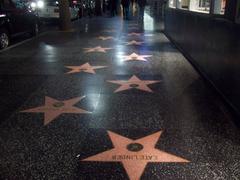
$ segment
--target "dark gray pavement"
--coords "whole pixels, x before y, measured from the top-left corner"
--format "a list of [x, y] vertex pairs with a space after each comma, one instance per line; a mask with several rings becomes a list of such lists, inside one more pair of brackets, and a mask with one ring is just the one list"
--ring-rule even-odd
[[[0, 54], [0, 162], [0, 179], [54, 179], [58, 180], [83, 179], [152, 179], [176, 180], [181, 179], [204, 179], [215, 180], [224, 179], [235, 180], [240, 179], [240, 139], [239, 128], [233, 123], [234, 119], [222, 100], [210, 86], [204, 81], [183, 56], [159, 30], [151, 17], [146, 14], [144, 23], [135, 20], [127, 21], [122, 21], [120, 17], [83, 19], [74, 23], [74, 30], [70, 32], [51, 31], [17, 47], [8, 50]], [[83, 49], [98, 47], [113, 49]], [[136, 43], [141, 41], [140, 45], [126, 45]], [[149, 57], [132, 55], [133, 53], [140, 55], [147, 55]], [[139, 79], [130, 81], [134, 75]], [[80, 67], [69, 68], [65, 66], [80, 66]], [[90, 66], [81, 66], [87, 62]], [[107, 52], [90, 52], [95, 50]], [[74, 69], [74, 73], [67, 73]], [[105, 66], [101, 68], [92, 66]], [[121, 91], [115, 92], [120, 87]], [[116, 81], [114, 84], [108, 81]]]

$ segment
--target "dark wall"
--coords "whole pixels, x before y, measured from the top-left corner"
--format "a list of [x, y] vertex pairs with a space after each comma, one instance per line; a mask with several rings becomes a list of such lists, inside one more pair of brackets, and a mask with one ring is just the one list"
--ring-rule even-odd
[[232, 22], [222, 18], [211, 17], [210, 15], [190, 12], [186, 11], [171, 9], [167, 9], [165, 15], [165, 32], [170, 38], [184, 53], [188, 58], [203, 75], [214, 84], [214, 85], [222, 94], [231, 106], [240, 114], [240, 27]]

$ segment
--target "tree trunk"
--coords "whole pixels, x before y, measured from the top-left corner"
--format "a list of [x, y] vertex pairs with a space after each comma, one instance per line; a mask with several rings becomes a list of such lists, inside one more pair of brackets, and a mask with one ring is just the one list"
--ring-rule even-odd
[[65, 31], [66, 31], [70, 30], [72, 26], [71, 25], [71, 20], [69, 8], [69, 1], [67, 0], [61, 0], [59, 1], [59, 5], [60, 21], [60, 30]]

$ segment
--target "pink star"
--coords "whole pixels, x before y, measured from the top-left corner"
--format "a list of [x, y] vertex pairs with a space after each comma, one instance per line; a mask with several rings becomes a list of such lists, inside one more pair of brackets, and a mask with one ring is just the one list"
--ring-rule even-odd
[[106, 53], [106, 50], [114, 49], [112, 48], [104, 48], [100, 46], [96, 46], [98, 47], [90, 48], [83, 48], [85, 49], [85, 53], [94, 52], [101, 52]]
[[107, 30], [102, 31], [105, 32], [109, 32], [107, 33], [115, 32], [117, 31], [113, 29], [109, 29]]
[[85, 110], [75, 107], [74, 108], [74, 104], [75, 104], [84, 98], [85, 96], [75, 98], [63, 101], [60, 101], [46, 96], [45, 99], [45, 105], [43, 106], [41, 106], [22, 111], [20, 112], [27, 113], [44, 113], [44, 125], [46, 125], [52, 121], [60, 115], [64, 113], [82, 114], [83, 113], [92, 113]]
[[113, 144], [113, 148], [104, 152], [92, 156], [82, 160], [82, 161], [111, 162], [121, 162], [128, 175], [130, 180], [140, 180], [146, 166], [149, 162], [160, 163], [188, 163], [189, 161], [180, 157], [171, 154], [160, 150], [155, 148], [156, 144], [158, 141], [162, 133], [162, 131], [157, 132], [151, 135], [135, 140], [130, 139], [112, 132], [108, 130], [108, 134]]
[[133, 40], [131, 41], [126, 43], [126, 45], [141, 45], [145, 42], [142, 42]]
[[69, 74], [81, 72], [85, 72], [93, 74], [96, 74], [95, 69], [99, 69], [107, 67], [108, 66], [92, 66], [88, 63], [85, 63], [85, 64], [78, 66], [64, 66], [70, 69], [73, 69], [65, 74]]
[[119, 88], [114, 91], [116, 93], [121, 91], [125, 91], [126, 90], [135, 88], [136, 89], [143, 90], [141, 91], [154, 92], [147, 86], [151, 84], [159, 83], [161, 81], [151, 80], [142, 80], [137, 77], [138, 76], [133, 75], [130, 79], [126, 81], [120, 80], [109, 80], [108, 82], [116, 84], [119, 84], [120, 86]]
[[102, 41], [113, 39], [115, 39], [111, 36], [100, 36], [96, 38], [102, 40], [104, 40]]
[[135, 53], [133, 53], [129, 55], [124, 55], [120, 57], [122, 57], [124, 61], [135, 61], [133, 60], [142, 61], [146, 61], [148, 60], [144, 58], [150, 57], [153, 55], [139, 55]]
[[141, 33], [137, 33], [133, 32], [134, 33], [128, 33], [128, 36], [141, 36]]

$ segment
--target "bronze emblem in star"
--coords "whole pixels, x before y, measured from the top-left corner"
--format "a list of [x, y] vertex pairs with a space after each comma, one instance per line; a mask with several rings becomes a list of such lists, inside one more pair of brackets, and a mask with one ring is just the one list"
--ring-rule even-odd
[[141, 36], [142, 34], [141, 33], [137, 33], [133, 32], [134, 33], [128, 33], [128, 36]]
[[85, 53], [98, 52], [106, 53], [107, 50], [114, 49], [112, 48], [104, 48], [100, 46], [96, 46], [98, 47], [88, 48], [84, 48], [85, 52]]
[[145, 58], [152, 57], [152, 55], [139, 55], [135, 53], [133, 53], [129, 55], [123, 55], [119, 57], [123, 58], [124, 61], [147, 61], [147, 59]]
[[157, 132], [151, 135], [135, 140], [130, 139], [112, 132], [108, 131], [108, 134], [113, 144], [113, 148], [104, 152], [98, 154], [87, 158], [81, 161], [110, 162], [121, 162], [128, 175], [130, 180], [140, 180], [141, 177], [144, 171], [146, 166], [149, 162], [160, 163], [188, 163], [189, 161], [183, 158], [160, 150], [155, 148], [155, 146], [159, 139], [162, 133], [162, 131]]
[[96, 38], [102, 40], [104, 41], [107, 40], [111, 40], [115, 39], [111, 36], [100, 36]]
[[29, 109], [20, 112], [27, 113], [44, 113], [44, 125], [46, 125], [52, 121], [60, 115], [66, 113], [78, 114], [87, 113], [92, 113], [74, 106], [77, 103], [82, 100], [85, 96], [73, 98], [68, 100], [62, 101], [49, 97], [46, 96], [45, 99], [45, 105]]
[[159, 83], [161, 81], [151, 80], [142, 80], [137, 77], [138, 76], [133, 75], [130, 79], [126, 81], [120, 80], [108, 80], [108, 82], [116, 84], [118, 84], [121, 86], [113, 92], [117, 93], [118, 92], [127, 90], [132, 89], [138, 89], [143, 91], [152, 92], [154, 92], [147, 86], [151, 84]]
[[65, 74], [71, 74], [80, 72], [84, 72], [94, 74], [96, 74], [95, 69], [107, 68], [106, 67], [108, 66], [92, 66], [88, 63], [85, 63], [85, 64], [78, 66], [64, 66], [67, 68], [71, 69], [70, 71]]
[[144, 42], [132, 40], [133, 41], [126, 42], [126, 45], [142, 45]]

